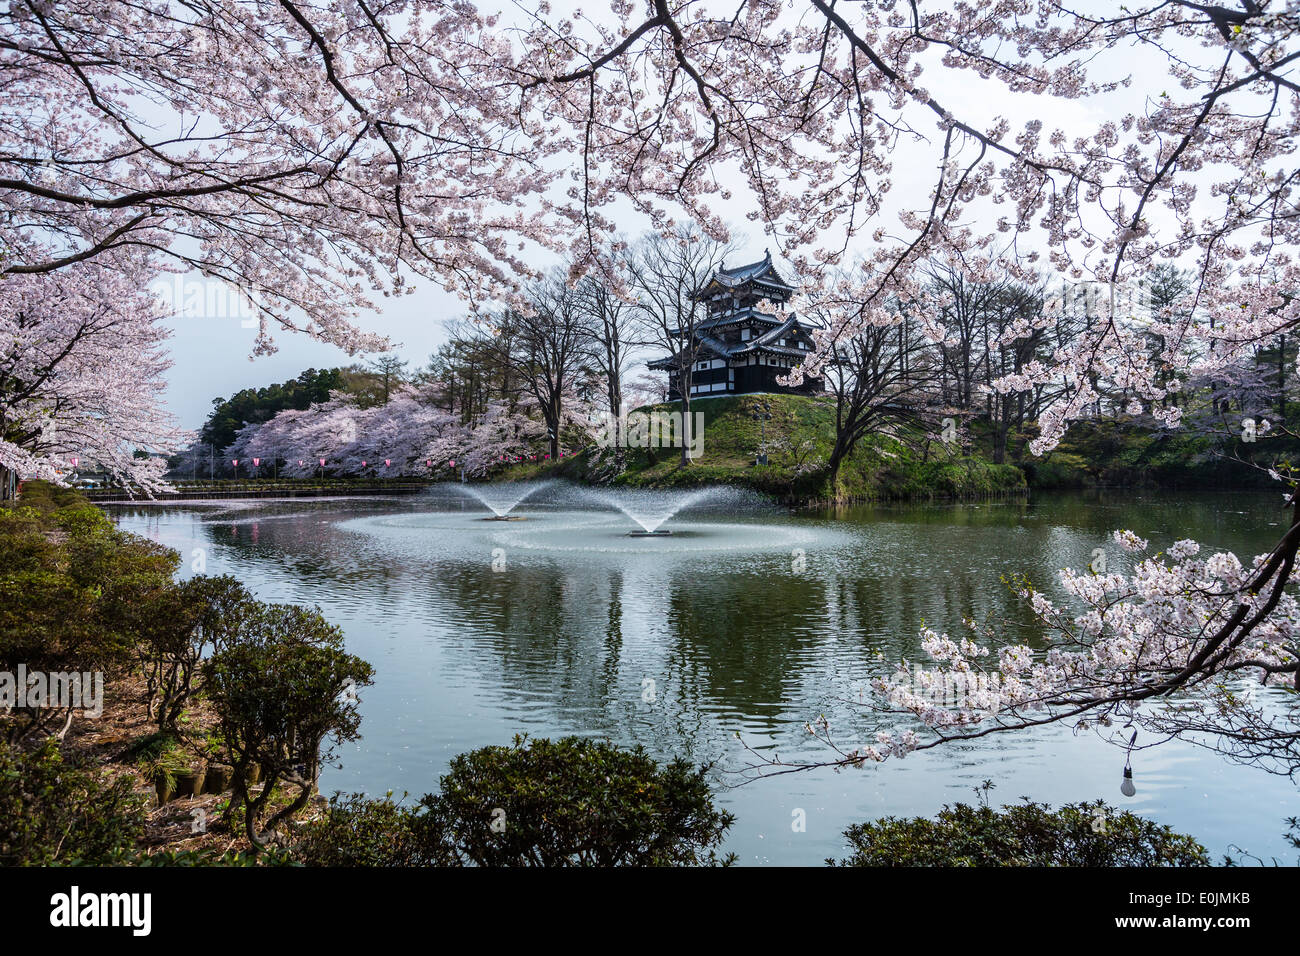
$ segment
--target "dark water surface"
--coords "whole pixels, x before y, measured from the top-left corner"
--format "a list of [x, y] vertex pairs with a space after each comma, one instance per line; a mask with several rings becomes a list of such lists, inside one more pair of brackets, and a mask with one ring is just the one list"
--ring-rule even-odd
[[[850, 823], [884, 815], [931, 815], [946, 802], [973, 801], [972, 788], [990, 778], [1002, 803], [1025, 797], [1054, 804], [1100, 797], [1193, 834], [1218, 855], [1234, 844], [1293, 865], [1282, 835], [1285, 817], [1300, 814], [1295, 785], [1182, 743], [1135, 755], [1136, 798], [1118, 793], [1124, 754], [1094, 736], [1057, 728], [991, 739], [850, 771], [818, 770], [740, 783], [733, 771], [761, 755], [811, 759], [830, 755], [803, 727], [825, 713], [838, 739], [852, 747], [888, 724], [861, 703], [869, 677], [887, 672], [899, 658], [921, 659], [916, 636], [921, 623], [955, 633], [964, 617], [1027, 620], [1001, 578], [1023, 572], [1045, 588], [1061, 566], [1085, 567], [1102, 547], [1115, 568], [1124, 562], [1108, 531], [1130, 527], [1159, 548], [1185, 536], [1249, 557], [1269, 549], [1285, 527], [1279, 494], [1086, 494], [1011, 503], [865, 507], [812, 515], [763, 510], [722, 495], [667, 520], [671, 539], [628, 538], [629, 518], [581, 496], [537, 494], [516, 509], [528, 521], [486, 522], [481, 505], [453, 495], [151, 505], [110, 508], [122, 527], [181, 550], [188, 571], [201, 559], [208, 574], [233, 574], [263, 600], [316, 604], [346, 632], [349, 650], [375, 665], [376, 683], [362, 694], [363, 739], [341, 751], [342, 768], [325, 772], [323, 791], [432, 791], [453, 755], [525, 732], [534, 736], [597, 735], [665, 757], [680, 754], [718, 762], [721, 799], [738, 817], [727, 844], [745, 864], [815, 864], [842, 851], [841, 831]], [[804, 833], [791, 830], [797, 811], [807, 820]]]

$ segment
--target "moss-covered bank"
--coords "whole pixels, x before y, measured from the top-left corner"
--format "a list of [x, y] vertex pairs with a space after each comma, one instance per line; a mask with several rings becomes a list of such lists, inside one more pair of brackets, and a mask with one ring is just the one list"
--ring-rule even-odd
[[[789, 502], [952, 499], [1023, 495], [1028, 489], [1023, 471], [1011, 464], [995, 465], [983, 457], [958, 454], [937, 440], [916, 448], [881, 434], [862, 440], [832, 483], [826, 467], [835, 438], [835, 406], [832, 398], [791, 395], [748, 395], [698, 399], [692, 403], [691, 412], [703, 414], [703, 438], [701, 452], [688, 467], [681, 467], [679, 448], [627, 448], [620, 471], [612, 449], [590, 449], [557, 461], [532, 462], [510, 466], [494, 477], [512, 480], [542, 477], [565, 477], [577, 481], [628, 487], [666, 488], [726, 484], [751, 488]], [[681, 407], [674, 403], [638, 409], [643, 413], [678, 413]], [[757, 464], [760, 448], [767, 451], [767, 464]], [[765, 409], [770, 419], [756, 417]]]

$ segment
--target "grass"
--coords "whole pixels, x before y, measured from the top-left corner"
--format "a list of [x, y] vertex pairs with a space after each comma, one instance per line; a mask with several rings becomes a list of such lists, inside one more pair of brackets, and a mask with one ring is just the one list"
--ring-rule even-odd
[[[625, 451], [623, 470], [616, 469], [611, 449], [591, 449], [558, 461], [531, 462], [508, 466], [492, 477], [514, 480], [553, 477], [630, 487], [678, 488], [720, 483], [747, 487], [790, 501], [967, 498], [1022, 494], [1027, 490], [1024, 475], [1018, 468], [952, 452], [936, 441], [918, 449], [881, 434], [866, 437], [844, 463], [833, 486], [825, 467], [834, 443], [834, 401], [828, 396], [746, 395], [694, 400], [690, 411], [703, 414], [703, 452], [686, 467], [681, 466], [679, 448], [630, 448]], [[676, 402], [645, 407], [638, 412], [680, 412]], [[756, 464], [758, 450], [765, 444], [768, 450], [768, 464]], [[755, 417], [765, 405], [772, 418], [764, 421]]]
[[1234, 488], [1267, 488], [1280, 487], [1268, 476], [1268, 467], [1285, 467], [1300, 460], [1300, 442], [1280, 433], [1266, 436], [1248, 444], [1231, 435], [1210, 436], [1185, 428], [1171, 430], [1155, 429], [1124, 421], [1088, 421], [1074, 423], [1057, 449], [1039, 460], [1026, 453], [1022, 466], [1032, 487], [1042, 489], [1097, 487]]

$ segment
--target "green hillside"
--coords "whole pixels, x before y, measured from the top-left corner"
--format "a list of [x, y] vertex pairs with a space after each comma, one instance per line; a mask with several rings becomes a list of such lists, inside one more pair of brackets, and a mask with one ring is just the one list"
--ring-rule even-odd
[[[624, 470], [615, 471], [612, 450], [590, 450], [559, 462], [511, 466], [502, 477], [522, 478], [545, 474], [592, 482], [639, 487], [686, 487], [714, 483], [741, 484], [787, 500], [963, 498], [1025, 493], [1024, 473], [1012, 465], [994, 465], [982, 458], [955, 455], [937, 440], [917, 449], [881, 435], [864, 440], [842, 466], [836, 488], [832, 488], [824, 469], [834, 441], [834, 399], [792, 395], [746, 395], [695, 400], [691, 411], [704, 413], [703, 450], [688, 468], [680, 467], [678, 448], [626, 449]], [[768, 447], [768, 465], [756, 465], [756, 455], [765, 436]], [[680, 410], [674, 402], [637, 410], [643, 412]], [[763, 424], [754, 415], [765, 401], [772, 417]]]

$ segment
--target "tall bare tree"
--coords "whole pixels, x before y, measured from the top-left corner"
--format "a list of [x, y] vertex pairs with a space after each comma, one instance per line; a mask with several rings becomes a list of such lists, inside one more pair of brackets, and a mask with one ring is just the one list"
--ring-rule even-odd
[[[840, 338], [832, 346], [832, 359], [825, 364], [825, 380], [836, 401], [836, 438], [828, 462], [828, 475], [833, 486], [844, 460], [851, 455], [860, 440], [868, 434], [882, 432], [903, 440], [923, 429], [928, 431], [935, 425], [942, 412], [939, 384], [941, 362], [937, 348], [908, 320], [889, 326], [869, 326], [854, 334]], [[814, 306], [809, 313], [827, 323], [831, 319]]]
[[702, 346], [696, 334], [698, 324], [705, 314], [703, 305], [695, 301], [694, 294], [736, 249], [735, 244], [714, 239], [692, 224], [680, 226], [666, 233], [650, 233], [635, 246], [627, 260], [628, 278], [637, 300], [636, 310], [642, 343], [668, 352], [672, 358], [672, 371], [676, 373], [682, 408], [683, 430], [680, 462], [684, 466], [690, 464], [691, 428], [690, 404], [693, 371]]
[[635, 347], [636, 311], [631, 302], [621, 296], [597, 275], [590, 275], [580, 282], [576, 290], [579, 306], [587, 315], [587, 325], [591, 338], [591, 359], [594, 370], [601, 380], [604, 396], [611, 418], [609, 434], [613, 440], [615, 469], [621, 472], [624, 462], [621, 413], [624, 403], [623, 382], [631, 363], [631, 354]]
[[556, 274], [535, 285], [529, 292], [530, 310], [511, 310], [502, 314], [499, 328], [492, 330], [497, 355], [503, 366], [517, 373], [520, 387], [536, 404], [548, 429], [549, 454], [555, 459], [559, 453], [566, 398], [585, 385], [591, 376], [591, 329], [587, 312], [582, 307], [581, 295]]

